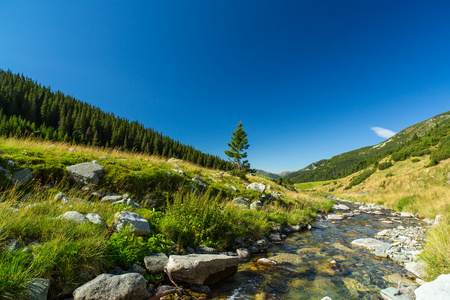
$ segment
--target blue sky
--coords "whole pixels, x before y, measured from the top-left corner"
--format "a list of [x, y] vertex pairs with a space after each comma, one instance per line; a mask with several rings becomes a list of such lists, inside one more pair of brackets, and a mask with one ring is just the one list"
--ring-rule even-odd
[[386, 140], [376, 134], [376, 127], [396, 132], [450, 109], [450, 1], [241, 1], [23, 1], [0, 1], [0, 68], [23, 74], [42, 84], [130, 120], [137, 120], [146, 126], [205, 152], [226, 158], [224, 151], [238, 122], [242, 121], [249, 140], [248, 157], [252, 167], [274, 172], [300, 169], [315, 161]]

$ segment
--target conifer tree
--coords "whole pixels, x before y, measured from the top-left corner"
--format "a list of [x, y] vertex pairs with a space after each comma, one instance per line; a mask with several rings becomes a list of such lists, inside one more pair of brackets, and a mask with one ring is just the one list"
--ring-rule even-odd
[[230, 147], [230, 150], [226, 150], [225, 153], [229, 158], [229, 160], [235, 164], [235, 168], [240, 171], [243, 170], [247, 170], [251, 167], [247, 160], [242, 160], [247, 157], [247, 152], [243, 151], [249, 148], [248, 140], [247, 135], [243, 128], [242, 122], [239, 122], [236, 130], [232, 133], [231, 142], [226, 144]]

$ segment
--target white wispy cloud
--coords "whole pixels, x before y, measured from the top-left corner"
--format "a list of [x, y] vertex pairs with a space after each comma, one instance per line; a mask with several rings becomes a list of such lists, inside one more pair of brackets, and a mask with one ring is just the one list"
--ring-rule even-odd
[[371, 130], [375, 132], [375, 134], [383, 138], [389, 138], [395, 135], [397, 133], [391, 130], [379, 127], [371, 127]]

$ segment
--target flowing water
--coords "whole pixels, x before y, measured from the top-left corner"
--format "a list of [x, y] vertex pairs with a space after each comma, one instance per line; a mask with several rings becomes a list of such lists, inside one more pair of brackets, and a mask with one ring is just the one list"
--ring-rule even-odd
[[[212, 298], [221, 299], [319, 299], [328, 296], [334, 300], [345, 299], [381, 299], [379, 290], [392, 286], [396, 288], [398, 281], [412, 282], [405, 269], [388, 258], [377, 257], [365, 249], [351, 244], [353, 240], [360, 238], [374, 237], [379, 231], [401, 225], [405, 227], [418, 224], [419, 220], [403, 219], [401, 223], [383, 224], [379, 222], [380, 216], [363, 213], [358, 216], [333, 223], [326, 221], [315, 223], [310, 231], [291, 234], [280, 244], [269, 248], [268, 252], [246, 263], [241, 263], [237, 274], [229, 281], [213, 289]], [[279, 263], [277, 267], [269, 267], [257, 264], [256, 260], [264, 256]], [[365, 226], [369, 224], [372, 228]]]

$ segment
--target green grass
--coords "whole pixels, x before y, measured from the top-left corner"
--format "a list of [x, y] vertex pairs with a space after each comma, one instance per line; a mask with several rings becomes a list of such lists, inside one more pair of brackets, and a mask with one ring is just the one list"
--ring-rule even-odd
[[294, 185], [297, 190], [303, 190], [301, 191], [310, 190], [314, 188], [314, 187], [327, 185], [336, 182], [336, 180], [330, 180], [326, 181], [320, 181], [312, 182], [298, 183]]
[[[174, 253], [183, 252], [186, 246], [194, 247], [203, 244], [223, 250], [229, 250], [235, 238], [241, 236], [260, 238], [267, 234], [273, 223], [284, 225], [301, 224], [312, 221], [318, 209], [331, 210], [331, 200], [323, 198], [294, 192], [263, 178], [251, 176], [243, 179], [221, 171], [202, 168], [180, 160], [178, 168], [186, 172], [185, 177], [171, 170], [174, 166], [159, 157], [75, 145], [76, 151], [69, 150], [72, 146], [68, 144], [45, 142], [34, 140], [0, 139], [0, 147], [5, 153], [0, 155], [0, 166], [9, 168], [13, 172], [26, 168], [32, 169], [34, 179], [20, 186], [16, 186], [0, 172], [0, 216], [0, 299], [24, 299], [27, 285], [30, 278], [43, 277], [51, 281], [49, 298], [54, 297], [63, 291], [67, 293], [98, 275], [117, 266], [127, 268], [134, 263], [143, 265], [143, 257], [156, 252]], [[92, 186], [90, 190], [83, 190], [83, 185], [71, 181], [66, 171], [66, 166], [95, 160], [104, 167], [104, 173], [98, 185]], [[115, 231], [114, 214], [123, 210], [137, 213], [149, 221], [152, 234], [148, 237], [139, 237], [127, 230], [119, 233]], [[268, 185], [266, 193], [282, 192], [282, 199], [269, 201], [261, 211], [240, 208], [230, 201], [235, 197], [246, 197], [254, 201], [261, 197], [260, 193], [245, 189], [250, 182], [260, 182]], [[138, 208], [100, 203], [99, 199], [91, 195], [92, 190], [121, 194], [130, 193], [133, 200], [138, 201], [146, 195], [157, 202], [150, 207]], [[77, 211], [83, 214], [98, 213], [105, 221], [105, 225], [77, 224], [55, 218], [68, 211]], [[194, 176], [200, 176], [208, 182], [208, 187], [200, 190], [202, 194], [198, 198], [189, 187]], [[52, 200], [59, 191], [63, 191], [68, 197], [81, 199], [81, 201], [63, 205]], [[13, 238], [28, 248], [27, 253], [20, 250], [12, 252], [4, 251]], [[40, 189], [44, 184], [52, 184], [54, 188]], [[15, 162], [14, 168], [6, 165], [9, 159]], [[105, 155], [110, 159], [99, 159]], [[33, 194], [27, 199], [22, 197]]]

